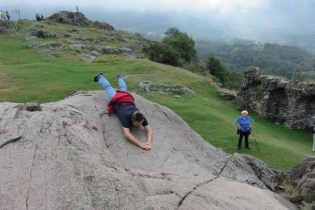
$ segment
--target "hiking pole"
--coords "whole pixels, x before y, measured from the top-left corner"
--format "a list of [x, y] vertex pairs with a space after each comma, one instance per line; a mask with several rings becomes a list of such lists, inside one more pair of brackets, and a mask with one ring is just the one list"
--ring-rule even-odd
[[258, 149], [258, 151], [260, 151], [259, 147], [255, 138], [254, 134], [252, 130], [252, 127], [251, 129], [251, 133], [253, 137], [255, 142]]

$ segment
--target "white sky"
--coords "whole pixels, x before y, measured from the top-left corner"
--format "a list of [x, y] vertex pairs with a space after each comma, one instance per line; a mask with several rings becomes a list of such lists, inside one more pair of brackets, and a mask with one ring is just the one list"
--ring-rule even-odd
[[84, 0], [69, 1], [61, 0], [45, 0], [47, 1], [39, 0], [12, 0], [1, 3], [0, 7], [18, 7], [22, 10], [24, 5], [30, 7], [28, 6], [39, 7], [55, 7], [59, 8], [66, 7], [64, 8], [79, 6], [79, 8], [86, 8], [90, 9], [94, 7], [95, 8], [103, 8], [112, 9], [129, 10], [140, 11], [153, 10], [157, 11], [162, 10], [185, 10], [183, 11], [192, 10], [204, 10], [202, 11], [211, 10], [217, 10], [223, 13], [230, 11], [236, 8], [242, 10], [246, 10], [251, 8], [264, 7], [268, 6], [268, 2], [271, 0], [88, 0], [90, 1]]

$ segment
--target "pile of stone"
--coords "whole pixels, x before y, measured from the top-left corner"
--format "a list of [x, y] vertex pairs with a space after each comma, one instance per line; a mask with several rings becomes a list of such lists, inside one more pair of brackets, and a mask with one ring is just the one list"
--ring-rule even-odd
[[138, 89], [139, 92], [156, 92], [163, 95], [172, 95], [177, 98], [181, 97], [180, 96], [180, 95], [187, 94], [195, 94], [195, 91], [194, 91], [190, 89], [185, 86], [181, 85], [172, 85], [158, 84], [148, 81], [143, 81], [141, 82], [140, 83]]

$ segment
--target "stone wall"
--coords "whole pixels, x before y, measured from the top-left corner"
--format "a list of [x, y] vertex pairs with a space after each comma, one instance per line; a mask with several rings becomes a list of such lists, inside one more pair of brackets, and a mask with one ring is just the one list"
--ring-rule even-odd
[[237, 96], [236, 100], [239, 106], [243, 109], [247, 109], [248, 111], [252, 111], [256, 110], [257, 102], [258, 90], [258, 86], [261, 85], [261, 79], [262, 71], [257, 67], [250, 67], [243, 72], [244, 76], [243, 77], [243, 81], [238, 93]]
[[250, 67], [244, 71], [243, 81], [237, 96], [237, 103], [242, 109], [246, 109], [250, 111], [257, 111], [258, 97], [257, 99], [259, 87], [262, 88], [264, 97], [261, 102], [260, 115], [273, 120], [284, 125], [289, 128], [302, 129], [315, 126], [315, 83], [299, 82], [292, 82], [284, 78], [276, 76], [264, 75], [262, 71], [257, 67]]

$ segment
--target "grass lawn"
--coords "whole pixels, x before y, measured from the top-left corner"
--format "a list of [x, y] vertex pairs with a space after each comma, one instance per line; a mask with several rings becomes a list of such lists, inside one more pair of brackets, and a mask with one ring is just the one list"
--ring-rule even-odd
[[[141, 95], [150, 100], [169, 107], [187, 122], [189, 126], [214, 146], [223, 148], [226, 152], [231, 154], [235, 152], [238, 138], [234, 121], [240, 114], [236, 104], [220, 99], [217, 93], [217, 88], [209, 78], [202, 77], [182, 69], [154, 63], [145, 59], [132, 61], [122, 57], [112, 56], [104, 57], [105, 63], [86, 63], [80, 60], [80, 55], [76, 55], [71, 51], [64, 51], [58, 52], [58, 56], [49, 57], [40, 53], [40, 51], [26, 48], [28, 44], [22, 35], [17, 34], [9, 36], [0, 35], [0, 102], [24, 102], [35, 101], [42, 103], [60, 100], [80, 90], [98, 90], [102, 88], [98, 84], [93, 82], [93, 76], [101, 70], [111, 83], [115, 86], [117, 73], [125, 75], [130, 91], [137, 91], [137, 86], [140, 81], [147, 80], [157, 83], [170, 84], [182, 84], [194, 90], [197, 94], [183, 96], [179, 99], [154, 93], [141, 93]], [[297, 164], [306, 157], [314, 154], [312, 150], [312, 135], [303, 131], [289, 130], [261, 117], [257, 114], [249, 113], [255, 121], [253, 131], [260, 149], [260, 153], [254, 143], [253, 135], [250, 136], [250, 150], [243, 149], [239, 152], [250, 154], [261, 159], [271, 167], [282, 170], [286, 170]]]

